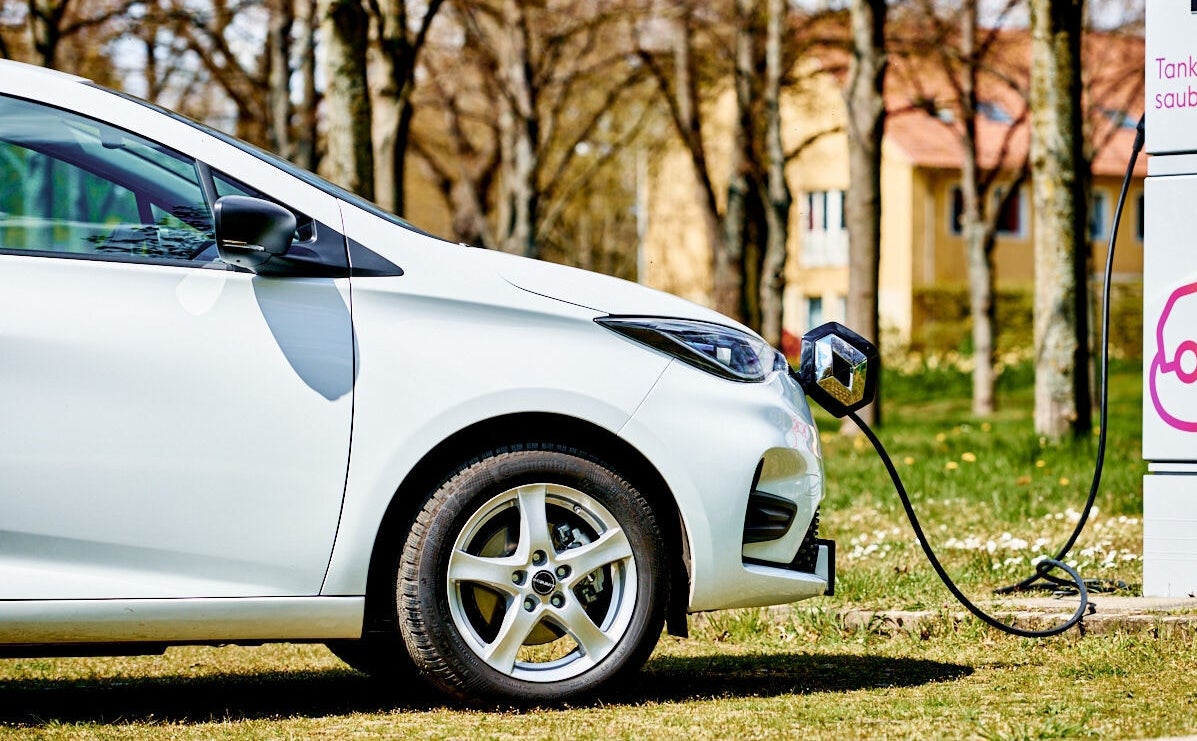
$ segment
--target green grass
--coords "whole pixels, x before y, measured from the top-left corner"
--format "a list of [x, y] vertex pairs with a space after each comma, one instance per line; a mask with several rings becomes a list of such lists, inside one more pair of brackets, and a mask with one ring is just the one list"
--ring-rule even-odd
[[827, 612], [751, 617], [752, 629], [745, 634], [699, 620], [691, 639], [664, 639], [643, 673], [599, 702], [574, 707], [519, 711], [461, 709], [415, 689], [381, 687], [344, 668], [320, 647], [286, 645], [257, 648], [182, 648], [169, 650], [164, 657], [5, 662], [0, 669], [0, 738], [330, 738], [363, 737], [494, 739], [527, 738], [640, 739], [889, 738], [1132, 738], [1185, 733], [1197, 729], [1191, 670], [1197, 658], [1197, 636], [1189, 630], [1137, 635], [1069, 636], [1036, 642], [997, 635], [974, 622], [940, 621], [922, 635], [841, 629]]
[[[692, 617], [690, 639], [664, 638], [643, 672], [599, 701], [572, 708], [479, 710], [457, 707], [417, 687], [382, 687], [347, 669], [321, 647], [289, 644], [262, 647], [174, 648], [161, 657], [0, 660], [0, 738], [348, 738], [574, 739], [973, 738], [987, 739], [1132, 738], [1197, 732], [1197, 689], [1191, 679], [1197, 660], [1197, 631], [1183, 627], [1083, 637], [1077, 632], [1041, 641], [1012, 638], [954, 614], [957, 610], [914, 544], [895, 496], [875, 455], [823, 420], [828, 487], [823, 530], [840, 543], [838, 595], [784, 608], [740, 610]], [[1038, 551], [1055, 550], [1073, 525], [1053, 513], [1082, 506], [1088, 484], [1095, 441], [1049, 446], [1030, 433], [1030, 370], [1013, 367], [1003, 377], [1000, 412], [992, 420], [978, 421], [968, 415], [967, 378], [956, 371], [887, 379], [887, 423], [880, 432], [908, 483], [934, 545], [966, 590], [978, 598], [1028, 572], [1038, 538], [1050, 542]], [[1139, 385], [1137, 369], [1126, 368], [1114, 378], [1110, 450], [1098, 514], [1078, 546], [1077, 561], [1086, 577], [1126, 581], [1133, 593], [1141, 579]], [[928, 607], [940, 614], [912, 632], [878, 622], [858, 627], [844, 622], [843, 609], [881, 607]], [[1117, 556], [1110, 568], [1101, 567], [1112, 550]]]
[[[932, 547], [965, 591], [980, 596], [1032, 573], [1034, 557], [1055, 555], [1074, 528], [1089, 491], [1098, 437], [1052, 443], [1034, 434], [1031, 418], [1033, 399], [1029, 367], [1008, 368], [999, 387], [999, 411], [984, 421], [972, 417], [967, 374], [952, 369], [908, 377], [897, 374], [886, 376], [884, 424], [878, 433], [898, 468]], [[839, 544], [837, 589], [842, 600], [878, 606], [916, 608], [951, 599], [926, 562], [881, 462], [863, 437], [848, 438], [840, 434], [837, 420], [820, 418], [827, 482], [823, 531]], [[1107, 457], [1095, 512], [1069, 558], [1086, 578], [1124, 584], [1127, 592], [1136, 594], [1141, 580], [1141, 479], [1146, 470], [1141, 454], [1141, 387], [1138, 367], [1121, 367], [1112, 372]]]

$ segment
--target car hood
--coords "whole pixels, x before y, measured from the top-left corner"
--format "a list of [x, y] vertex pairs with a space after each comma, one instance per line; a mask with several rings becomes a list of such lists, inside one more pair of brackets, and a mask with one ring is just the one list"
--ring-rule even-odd
[[485, 251], [488, 258], [495, 260], [494, 268], [499, 275], [510, 284], [525, 291], [606, 314], [654, 316], [694, 319], [747, 329], [727, 316], [676, 296], [628, 281], [580, 269], [489, 251]]

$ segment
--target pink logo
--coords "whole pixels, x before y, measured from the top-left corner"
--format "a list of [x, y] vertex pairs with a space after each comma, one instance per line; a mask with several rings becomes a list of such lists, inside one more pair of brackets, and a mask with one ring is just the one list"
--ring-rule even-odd
[[1181, 302], [1180, 300], [1197, 293], [1197, 283], [1183, 286], [1172, 293], [1165, 305], [1156, 327], [1156, 352], [1152, 360], [1149, 376], [1149, 389], [1152, 402], [1161, 419], [1175, 429], [1197, 433], [1197, 389], [1191, 387], [1197, 380], [1197, 341], [1188, 338], [1197, 326], [1197, 297]]

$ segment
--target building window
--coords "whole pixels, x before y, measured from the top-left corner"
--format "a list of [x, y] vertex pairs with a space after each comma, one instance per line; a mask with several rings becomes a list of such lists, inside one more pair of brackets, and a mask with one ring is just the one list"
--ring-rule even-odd
[[1000, 104], [994, 101], [979, 101], [976, 108], [976, 112], [988, 119], [997, 123], [1004, 124], [1012, 124], [1014, 119]]
[[1109, 201], [1108, 194], [1102, 190], [1094, 190], [1089, 206], [1089, 237], [1090, 241], [1099, 240], [1104, 240], [1108, 238], [1109, 215], [1108, 205]]
[[[1021, 187], [1009, 200], [999, 215], [996, 224], [996, 233], [1000, 236], [1011, 236], [1020, 237], [1025, 235], [1024, 226], [1025, 221], [1023, 191]], [[963, 221], [964, 207], [963, 192], [960, 186], [954, 186], [950, 193], [949, 230], [954, 235], [961, 235], [963, 231]], [[996, 188], [993, 193], [992, 202], [992, 207], [996, 209], [1002, 198], [1004, 192], [1002, 188]]]
[[[1023, 236], [1023, 229], [1022, 188], [1012, 194], [999, 214], [996, 224], [996, 231], [998, 235], [1017, 236]], [[994, 206], [997, 207], [1005, 196], [1004, 190], [1000, 188], [995, 190], [994, 197]]]
[[825, 209], [825, 191], [818, 191], [806, 193], [806, 207], [805, 230], [809, 232], [817, 231], [821, 231], [823, 228]]
[[807, 308], [808, 328], [814, 328], [824, 324], [823, 301], [822, 297], [811, 296], [807, 298]]
[[847, 244], [846, 221], [844, 213], [844, 190], [821, 190], [804, 192], [799, 201], [803, 210], [801, 224], [802, 262], [805, 267], [842, 267], [847, 265]]
[[838, 231], [846, 229], [846, 222], [843, 211], [844, 191], [840, 190], [814, 191], [806, 193], [805, 199], [806, 203], [805, 228], [808, 232], [823, 231]]
[[956, 186], [951, 189], [950, 198], [950, 230], [953, 235], [960, 235], [963, 231], [963, 213], [964, 209], [963, 192], [959, 186]]

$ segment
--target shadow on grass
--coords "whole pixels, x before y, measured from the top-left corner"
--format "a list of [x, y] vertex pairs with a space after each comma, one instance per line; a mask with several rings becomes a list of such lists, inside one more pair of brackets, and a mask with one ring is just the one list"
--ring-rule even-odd
[[[422, 711], [454, 706], [418, 681], [402, 686], [384, 684], [349, 670], [275, 672], [185, 677], [0, 680], [0, 725], [29, 727], [57, 723], [121, 724], [174, 722], [189, 723], [296, 717], [325, 717], [356, 713]], [[957, 679], [972, 673], [972, 667], [924, 660], [800, 653], [768, 654], [733, 656], [665, 657], [654, 660], [637, 676], [601, 696], [603, 705], [678, 702], [743, 696], [762, 697], [916, 685]]]
[[811, 653], [763, 653], [731, 656], [717, 654], [694, 657], [662, 657], [649, 663], [629, 689], [613, 695], [608, 700], [634, 702], [649, 701], [672, 702], [718, 697], [763, 696], [841, 692], [872, 688], [916, 686], [936, 682], [955, 680], [972, 674], [974, 670], [969, 666], [918, 659]]

